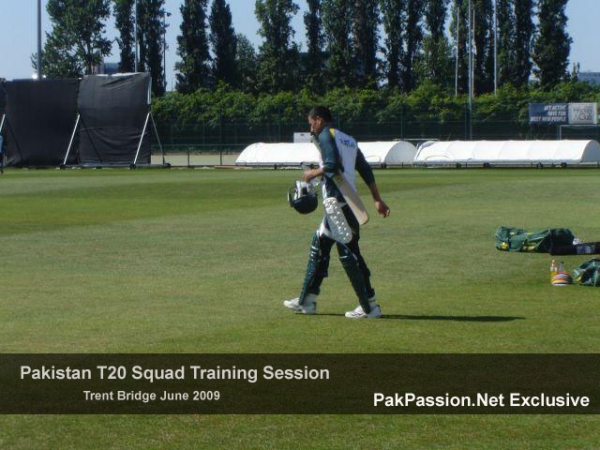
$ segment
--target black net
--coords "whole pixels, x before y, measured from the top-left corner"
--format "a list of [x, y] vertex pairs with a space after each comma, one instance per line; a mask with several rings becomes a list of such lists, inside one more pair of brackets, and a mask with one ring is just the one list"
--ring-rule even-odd
[[26, 166], [58, 166], [62, 163], [67, 150], [77, 116], [77, 93], [79, 81], [74, 79], [62, 80], [19, 80], [6, 83], [6, 120], [3, 132], [6, 141], [5, 146], [8, 165], [21, 167]]
[[[109, 76], [87, 76], [82, 80], [79, 91], [78, 104], [80, 116], [79, 139], [79, 156], [81, 164], [130, 164], [134, 162], [140, 140], [150, 107], [149, 95], [150, 79], [149, 73], [140, 74]], [[150, 123], [149, 122], [137, 160], [137, 164], [149, 164], [151, 155]]]

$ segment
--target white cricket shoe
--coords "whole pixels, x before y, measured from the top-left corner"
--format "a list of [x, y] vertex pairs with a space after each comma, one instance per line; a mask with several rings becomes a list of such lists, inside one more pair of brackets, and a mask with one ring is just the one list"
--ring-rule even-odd
[[305, 298], [304, 304], [300, 304], [299, 297], [291, 300], [287, 300], [283, 302], [284, 306], [290, 309], [300, 313], [308, 315], [312, 315], [316, 314], [316, 306], [317, 308], [316, 300], [317, 296], [314, 294], [308, 294]]
[[375, 318], [381, 318], [382, 314], [380, 306], [376, 302], [374, 298], [369, 300], [369, 304], [370, 302], [371, 309], [370, 313], [366, 313], [363, 309], [361, 305], [351, 311], [346, 312], [345, 315], [346, 318], [356, 319]]

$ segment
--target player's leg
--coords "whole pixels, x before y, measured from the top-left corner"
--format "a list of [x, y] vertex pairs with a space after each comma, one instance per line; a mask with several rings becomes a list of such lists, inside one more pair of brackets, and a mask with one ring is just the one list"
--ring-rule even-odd
[[314, 235], [312, 241], [306, 270], [301, 292], [299, 297], [291, 300], [284, 301], [284, 306], [296, 311], [306, 314], [316, 314], [316, 301], [319, 294], [323, 279], [328, 276], [328, 270], [330, 259], [330, 254], [334, 241], [318, 231]]
[[367, 292], [368, 298], [370, 299], [375, 297], [375, 292], [371, 284], [371, 273], [362, 255], [357, 239], [349, 243], [348, 246], [351, 251], [356, 257], [358, 261], [359, 267], [363, 275], [365, 285]]
[[[338, 243], [338, 250], [340, 259], [359, 301], [359, 305], [356, 309], [345, 314], [347, 318], [374, 318], [381, 317], [381, 310], [374, 297], [374, 293], [368, 282], [367, 284], [368, 277], [361, 268], [358, 258], [348, 245]], [[369, 289], [373, 295], [370, 298]]]
[[338, 243], [338, 250], [341, 262], [350, 280], [356, 294], [359, 300], [359, 306], [352, 311], [346, 312], [346, 317], [353, 318], [374, 318], [381, 317], [381, 310], [376, 301], [375, 292], [371, 285], [370, 278], [371, 273], [361, 253], [359, 244], [360, 236], [360, 227], [356, 219], [351, 211], [345, 207], [345, 213], [349, 224], [353, 231], [353, 239], [347, 244], [342, 244]]

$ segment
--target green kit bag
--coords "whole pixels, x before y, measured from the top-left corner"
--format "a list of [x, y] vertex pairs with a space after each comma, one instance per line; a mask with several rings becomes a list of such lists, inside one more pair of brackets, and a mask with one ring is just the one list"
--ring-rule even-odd
[[561, 246], [572, 245], [574, 239], [574, 235], [569, 229], [565, 228], [548, 229], [532, 232], [516, 228], [506, 227], [499, 227], [496, 232], [496, 248], [503, 251], [522, 252], [548, 253], [553, 246]]
[[574, 282], [587, 286], [593, 286], [597, 287], [600, 286], [600, 259], [592, 259], [582, 264], [573, 271], [573, 276]]

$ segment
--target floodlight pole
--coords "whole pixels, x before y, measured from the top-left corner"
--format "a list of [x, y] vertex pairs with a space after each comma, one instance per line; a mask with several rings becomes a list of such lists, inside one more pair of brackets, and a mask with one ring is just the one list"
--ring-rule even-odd
[[468, 78], [469, 100], [469, 112], [468, 135], [469, 140], [473, 139], [472, 138], [472, 123], [473, 101], [474, 82], [473, 61], [473, 41], [472, 18], [473, 20], [472, 2], [473, 1], [469, 0], [468, 7], [468, 70], [469, 74]]
[[494, 3], [494, 93], [497, 94], [498, 82], [498, 69], [497, 65], [498, 47], [498, 28], [497, 5], [497, 0], [495, 0]]
[[37, 3], [38, 14], [37, 19], [37, 79], [41, 81], [43, 76], [42, 63], [42, 28], [41, 24], [42, 20], [41, 19], [42, 13], [41, 0], [38, 0]]
[[164, 89], [166, 93], [167, 87], [167, 78], [166, 57], [166, 26], [167, 28], [166, 21], [166, 17], [170, 16], [171, 14], [165, 11], [163, 11], [163, 77]]
[[134, 35], [135, 39], [134, 60], [134, 72], [137, 73], [138, 71], [138, 9], [137, 0], [135, 0], [134, 5]]
[[163, 77], [164, 89], [166, 93], [167, 84], [166, 73], [166, 12], [163, 16]]
[[455, 7], [456, 20], [457, 24], [456, 31], [456, 40], [455, 63], [455, 96], [458, 96], [458, 84], [459, 62], [459, 56], [460, 34], [460, 12], [458, 4], [456, 4]]

